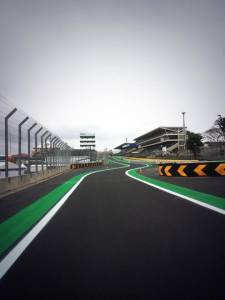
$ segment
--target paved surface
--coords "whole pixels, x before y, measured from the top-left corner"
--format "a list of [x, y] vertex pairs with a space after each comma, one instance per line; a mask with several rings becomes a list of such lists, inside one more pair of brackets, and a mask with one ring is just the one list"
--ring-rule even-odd
[[223, 197], [225, 198], [225, 177], [173, 177], [159, 176], [157, 167], [152, 167], [143, 170], [143, 173], [145, 176], [152, 177], [159, 180], [173, 184], [178, 185], [198, 191], [218, 196]]
[[[48, 193], [64, 182], [75, 176], [88, 171], [98, 170], [104, 168], [104, 166], [96, 168], [88, 168], [71, 170], [47, 180], [31, 186], [21, 190], [15, 193], [0, 198], [0, 223], [16, 213], [20, 210], [39, 199], [41, 197]], [[117, 164], [112, 164], [112, 168], [118, 166]]]
[[0, 282], [0, 287], [2, 299], [17, 299], [18, 295], [51, 299], [57, 296], [63, 299], [202, 299], [225, 299], [225, 286], [224, 282], [225, 262], [224, 256], [225, 250], [225, 216], [191, 203], [138, 182], [124, 175], [124, 169], [90, 175], [71, 196], [61, 209], [32, 243]]

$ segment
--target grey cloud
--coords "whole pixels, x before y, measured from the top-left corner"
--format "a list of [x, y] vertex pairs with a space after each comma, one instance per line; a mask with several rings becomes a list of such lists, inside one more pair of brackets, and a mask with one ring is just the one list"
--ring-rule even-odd
[[221, 0], [142, 0], [138, 1], [130, 0], [83, 0], [78, 1], [40, 0], [3, 0], [0, 4], [0, 64], [1, 68], [0, 81], [0, 92], [13, 101], [22, 109], [56, 133], [76, 143], [80, 131], [94, 130], [99, 139], [99, 147], [113, 147], [126, 137], [130, 139], [144, 132], [159, 126], [181, 125], [181, 111], [187, 111], [187, 124], [190, 130], [202, 132], [211, 126], [218, 113], [225, 114], [224, 93], [225, 63], [223, 50], [225, 46], [225, 2]]

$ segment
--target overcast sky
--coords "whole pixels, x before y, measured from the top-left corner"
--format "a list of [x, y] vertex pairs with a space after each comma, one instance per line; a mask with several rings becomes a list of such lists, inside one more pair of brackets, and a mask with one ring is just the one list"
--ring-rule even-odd
[[189, 130], [201, 132], [211, 127], [218, 114], [225, 115], [225, 0], [79, 0], [0, 0], [0, 93], [74, 146], [79, 147], [79, 132], [96, 132], [97, 149], [112, 148], [125, 141], [136, 137], [159, 126], [182, 126], [182, 111], [186, 111], [186, 124]]

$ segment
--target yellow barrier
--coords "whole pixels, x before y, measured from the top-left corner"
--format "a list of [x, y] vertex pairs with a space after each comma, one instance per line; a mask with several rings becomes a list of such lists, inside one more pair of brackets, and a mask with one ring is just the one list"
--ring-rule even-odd
[[225, 161], [216, 161], [218, 162], [208, 161], [210, 162], [204, 161], [206, 162], [188, 163], [165, 163], [159, 164], [159, 175], [162, 176], [169, 176], [167, 177], [175, 176], [188, 177], [188, 176], [192, 177], [195, 176], [201, 177], [208, 176], [225, 176]]
[[185, 163], [198, 162], [198, 160], [187, 160], [171, 159], [166, 159], [160, 158], [162, 159], [144, 158], [139, 158], [131, 157], [127, 157], [127, 159], [136, 161], [140, 161], [152, 163], [158, 164], [163, 163]]

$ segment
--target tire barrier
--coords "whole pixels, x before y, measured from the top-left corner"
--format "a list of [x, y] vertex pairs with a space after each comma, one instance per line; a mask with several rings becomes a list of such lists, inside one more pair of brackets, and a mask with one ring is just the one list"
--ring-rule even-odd
[[205, 161], [207, 162], [189, 163], [163, 163], [159, 164], [159, 175], [162, 176], [166, 176], [170, 177], [172, 176], [189, 177], [196, 176], [200, 177], [211, 176], [225, 176], [225, 161], [215, 162], [209, 162]]
[[74, 163], [70, 165], [70, 169], [74, 169], [85, 168], [93, 167], [102, 166], [103, 164], [103, 162], [101, 161], [97, 162], [93, 162], [83, 163]]

